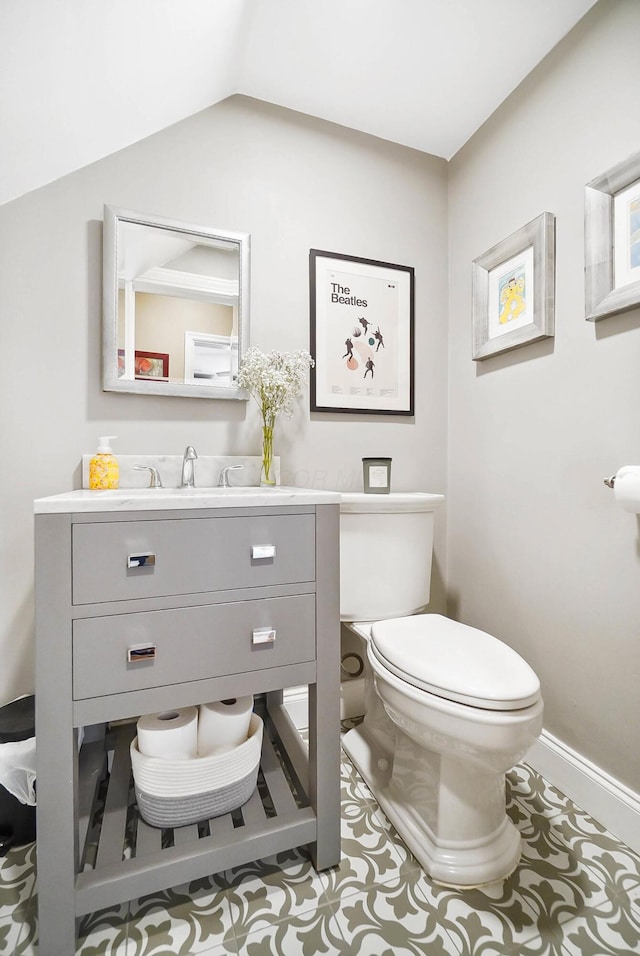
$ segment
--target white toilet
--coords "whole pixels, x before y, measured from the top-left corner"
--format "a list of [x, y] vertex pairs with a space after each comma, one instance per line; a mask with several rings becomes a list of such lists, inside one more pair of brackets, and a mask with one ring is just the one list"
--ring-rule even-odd
[[463, 888], [500, 880], [514, 871], [520, 856], [520, 835], [505, 813], [505, 772], [522, 759], [542, 729], [543, 704], [537, 675], [512, 648], [486, 633], [435, 614], [420, 613], [430, 598], [434, 513], [444, 496], [418, 493], [344, 494], [341, 505], [341, 619], [366, 642], [365, 720], [343, 737], [343, 746], [399, 834], [434, 881]]

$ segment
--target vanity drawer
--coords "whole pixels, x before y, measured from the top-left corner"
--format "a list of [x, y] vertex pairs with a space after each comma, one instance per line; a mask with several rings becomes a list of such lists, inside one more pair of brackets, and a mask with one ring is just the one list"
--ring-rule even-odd
[[[187, 608], [116, 615], [106, 617], [76, 620], [73, 624], [73, 697], [77, 700], [174, 684], [206, 678], [242, 673], [315, 660], [315, 594]], [[138, 660], [129, 662], [131, 649]]]
[[262, 586], [307, 582], [315, 580], [315, 518], [313, 514], [273, 515], [266, 514], [235, 517], [190, 518], [74, 524], [72, 533], [73, 581], [73, 601], [75, 605]]

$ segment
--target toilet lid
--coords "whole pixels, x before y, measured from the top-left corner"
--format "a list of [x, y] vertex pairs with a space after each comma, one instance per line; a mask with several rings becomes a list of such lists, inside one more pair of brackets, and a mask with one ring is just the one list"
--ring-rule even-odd
[[371, 649], [387, 669], [414, 686], [450, 700], [489, 710], [514, 710], [529, 706], [539, 699], [540, 685], [535, 672], [511, 647], [487, 633], [436, 614], [421, 614], [376, 622], [371, 627]]

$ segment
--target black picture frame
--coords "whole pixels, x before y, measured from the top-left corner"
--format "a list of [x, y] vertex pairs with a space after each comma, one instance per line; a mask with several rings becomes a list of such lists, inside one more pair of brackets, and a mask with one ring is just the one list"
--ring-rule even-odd
[[414, 346], [415, 272], [414, 267], [311, 248], [309, 255], [310, 289], [310, 351], [315, 363], [310, 376], [310, 411], [357, 414], [414, 416]]

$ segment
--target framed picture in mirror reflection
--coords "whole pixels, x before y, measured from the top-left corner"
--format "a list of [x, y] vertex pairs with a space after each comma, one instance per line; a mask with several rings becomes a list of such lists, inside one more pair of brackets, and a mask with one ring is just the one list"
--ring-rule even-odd
[[[135, 358], [134, 362], [135, 378], [139, 380], [168, 380], [169, 374], [169, 353], [135, 350]], [[125, 349], [118, 349], [118, 376], [121, 377], [125, 371]]]

